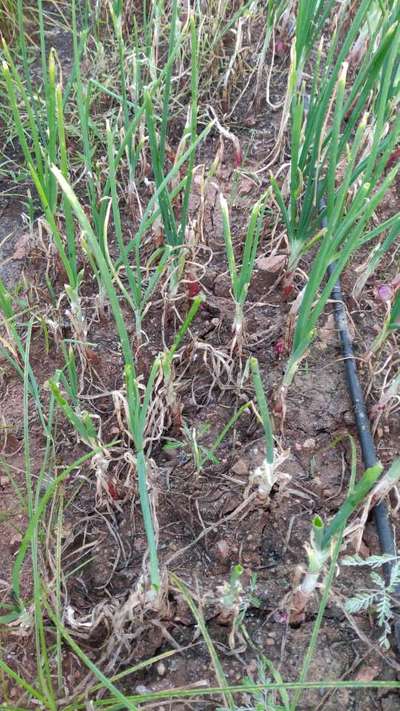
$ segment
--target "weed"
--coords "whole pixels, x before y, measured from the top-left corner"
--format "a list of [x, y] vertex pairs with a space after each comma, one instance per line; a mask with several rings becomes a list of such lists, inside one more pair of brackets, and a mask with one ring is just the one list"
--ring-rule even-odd
[[[367, 589], [357, 592], [357, 594], [347, 599], [345, 603], [345, 607], [348, 612], [354, 614], [366, 609], [375, 608], [377, 615], [378, 624], [382, 629], [382, 633], [378, 642], [386, 649], [390, 647], [388, 637], [391, 631], [391, 624], [394, 614], [397, 614], [397, 601], [394, 595], [398, 589], [400, 584], [400, 563], [398, 556], [382, 555], [370, 556], [364, 559], [357, 555], [355, 556], [348, 556], [342, 559], [341, 564], [345, 566], [363, 567], [366, 566], [372, 569], [370, 572], [370, 578], [371, 582], [374, 586], [372, 590]], [[374, 569], [388, 564], [387, 563], [391, 564], [390, 576], [388, 581], [386, 582], [383, 576], [376, 572]]]

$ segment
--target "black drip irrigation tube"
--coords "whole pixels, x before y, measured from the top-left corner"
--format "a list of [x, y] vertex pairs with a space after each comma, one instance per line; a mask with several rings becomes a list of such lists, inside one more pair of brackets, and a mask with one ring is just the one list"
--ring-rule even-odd
[[[356, 361], [354, 355], [340, 280], [339, 278], [331, 292], [334, 303], [334, 310], [336, 326], [339, 334], [342, 354], [344, 359], [348, 391], [352, 402], [362, 455], [363, 462], [366, 469], [371, 467], [378, 463], [378, 459], [367, 412], [364, 396], [358, 376]], [[393, 529], [390, 521], [386, 504], [382, 500], [373, 507], [373, 516], [379, 539], [382, 554], [396, 556], [396, 548]], [[400, 614], [395, 612], [393, 626], [395, 645], [397, 653], [400, 654]], [[393, 563], [388, 563], [383, 566], [386, 579], [390, 578]], [[400, 584], [395, 591], [396, 602], [400, 605]], [[331, 263], [328, 267], [328, 276], [331, 276], [335, 268], [335, 263]], [[321, 200], [320, 206], [323, 211], [326, 207], [325, 200]], [[322, 227], [327, 227], [326, 217], [322, 217]]]

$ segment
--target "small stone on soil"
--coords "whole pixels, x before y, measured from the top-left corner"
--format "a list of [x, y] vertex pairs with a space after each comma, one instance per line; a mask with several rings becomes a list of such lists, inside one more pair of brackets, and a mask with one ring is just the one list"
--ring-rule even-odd
[[237, 475], [240, 476], [244, 476], [248, 474], [249, 472], [249, 465], [248, 461], [242, 458], [241, 457], [232, 467], [232, 472]]
[[228, 541], [222, 539], [217, 542], [215, 547], [216, 551], [216, 554], [220, 560], [224, 562], [230, 559], [230, 555], [232, 551], [232, 547], [229, 545]]
[[160, 676], [164, 676], [166, 672], [166, 667], [164, 663], [162, 662], [160, 662], [157, 666], [157, 672], [159, 675]]

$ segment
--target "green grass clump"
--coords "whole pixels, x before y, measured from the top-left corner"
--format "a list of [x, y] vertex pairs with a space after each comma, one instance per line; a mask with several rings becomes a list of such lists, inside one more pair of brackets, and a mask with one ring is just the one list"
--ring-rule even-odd
[[2, 35], [9, 38], [13, 36], [16, 30], [17, 24], [17, 6], [15, 0], [1, 0], [0, 5], [0, 31]]

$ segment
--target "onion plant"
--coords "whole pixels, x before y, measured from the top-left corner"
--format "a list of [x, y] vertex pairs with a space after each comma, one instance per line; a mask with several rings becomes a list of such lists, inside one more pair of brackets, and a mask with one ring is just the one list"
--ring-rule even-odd
[[296, 65], [297, 71], [301, 72], [298, 77], [298, 84], [302, 76], [302, 72], [305, 64], [312, 50], [317, 43], [325, 23], [331, 11], [335, 4], [334, 0], [318, 0], [314, 3], [308, 3], [307, 0], [299, 0], [296, 18], [295, 35]]
[[[341, 179], [337, 174], [338, 158], [348, 126], [343, 127], [347, 65], [343, 65], [336, 89], [336, 105], [332, 121], [331, 138], [327, 151], [327, 170], [326, 175], [327, 203], [322, 215], [325, 226], [319, 237], [319, 246], [311, 268], [300, 306], [294, 334], [293, 344], [283, 383], [284, 390], [290, 385], [299, 363], [313, 338], [317, 322], [330, 296], [333, 287], [353, 255], [359, 248], [371, 219], [393, 182], [399, 167], [394, 167], [385, 174], [386, 165], [400, 135], [400, 115], [393, 115], [400, 96], [400, 86], [396, 80], [400, 41], [400, 35], [395, 26], [389, 29], [390, 43], [387, 37], [387, 52], [383, 63], [384, 73], [370, 113], [365, 113], [359, 122], [352, 142], [347, 149], [347, 158], [341, 162]], [[326, 284], [322, 287], [328, 265], [334, 263], [334, 268]], [[391, 119], [391, 132], [384, 138], [386, 122]], [[368, 136], [369, 146], [364, 145]], [[387, 226], [382, 222], [381, 231]]]
[[318, 0], [310, 4], [307, 0], [299, 0], [297, 10], [295, 28], [295, 32], [290, 52], [290, 64], [286, 92], [278, 136], [275, 145], [272, 156], [269, 161], [268, 165], [273, 164], [280, 152], [297, 89], [302, 85], [304, 69], [313, 48], [317, 45], [325, 22], [332, 8], [335, 4], [334, 0]]
[[262, 95], [261, 90], [261, 84], [263, 77], [263, 72], [265, 65], [267, 55], [275, 28], [281, 17], [288, 8], [289, 0], [280, 0], [277, 2], [274, 0], [267, 0], [266, 5], [266, 18], [265, 31], [263, 43], [257, 64], [256, 81], [254, 92], [254, 103], [258, 109]]
[[380, 479], [384, 467], [379, 463], [366, 470], [361, 478], [351, 491], [330, 523], [326, 526], [321, 517], [317, 516], [313, 519], [310, 543], [306, 546], [308, 561], [308, 569], [296, 593], [296, 610], [304, 609], [311, 596], [315, 591], [324, 566], [331, 554], [332, 545], [339, 533], [344, 530], [346, 523], [351, 515], [366, 499], [371, 490], [375, 487], [377, 492], [377, 501], [379, 497], [379, 481], [386, 480], [385, 493], [387, 493], [387, 482], [390, 482], [390, 487], [395, 486], [400, 478], [400, 459], [396, 459], [391, 465], [385, 476]]
[[371, 351], [373, 352], [379, 349], [390, 334], [392, 332], [400, 331], [400, 289], [398, 289], [394, 296], [393, 301], [390, 307], [388, 315], [381, 331], [372, 344]]
[[[162, 143], [157, 140], [155, 122], [154, 109], [150, 94], [146, 92], [145, 99], [146, 115], [149, 140], [151, 150], [152, 164], [156, 186], [159, 188], [163, 184], [164, 176], [164, 161], [163, 157], [165, 149]], [[165, 185], [159, 195], [159, 203], [166, 243], [175, 247], [178, 243], [178, 233], [176, 221], [169, 193]]]
[[[33, 103], [38, 130], [43, 142], [46, 142], [47, 127], [47, 112], [43, 110], [43, 104], [48, 104], [49, 94], [49, 79], [45, 46], [45, 10], [42, 0], [38, 0], [27, 8], [23, 0], [12, 0], [9, 6], [13, 5], [14, 14], [18, 33], [18, 51], [16, 54], [18, 61], [22, 66], [22, 72], [27, 91]], [[42, 87], [36, 86], [34, 89], [30, 69], [29, 37], [31, 30], [29, 20], [33, 20], [34, 17], [37, 21], [39, 30], [38, 34], [39, 38], [41, 67], [42, 75]]]
[[[127, 395], [129, 416], [129, 429], [134, 444], [139, 486], [139, 492], [150, 557], [150, 578], [153, 588], [159, 589], [160, 579], [156, 540], [147, 484], [147, 465], [145, 451], [145, 434], [148, 411], [156, 378], [161, 368], [170, 369], [171, 353], [164, 358], [158, 358], [153, 362], [144, 395], [141, 395], [135, 369], [133, 352], [124, 318], [107, 260], [99, 244], [94, 231], [83, 208], [80, 204], [73, 190], [59, 169], [53, 166], [52, 170], [81, 227], [87, 247], [91, 252], [110, 304], [121, 346], [125, 370], [125, 382]], [[194, 300], [188, 316], [179, 333], [179, 342], [184, 336], [201, 303], [201, 296]], [[66, 403], [60, 401], [64, 411], [74, 426], [78, 425], [74, 414]], [[172, 354], [179, 344], [175, 339]], [[87, 423], [85, 422], [83, 436], [87, 430]]]
[[[64, 117], [67, 97], [76, 100], [84, 173], [84, 184], [93, 225], [104, 250], [104, 237], [107, 214], [107, 200], [110, 196], [112, 182], [108, 179], [103, 187], [94, 156], [100, 133], [95, 131], [91, 113], [95, 83], [88, 77], [84, 77], [81, 68], [81, 58], [87, 35], [86, 30], [78, 30], [76, 0], [72, 0], [71, 7], [73, 51], [73, 64], [70, 81], [67, 88], [63, 90], [62, 110], [55, 96], [55, 52], [50, 53], [49, 67], [44, 66], [46, 48], [43, 27], [43, 12], [40, 7], [40, 37], [45, 106], [44, 120], [41, 106], [32, 87], [28, 59], [23, 62], [25, 83], [21, 78], [6, 45], [4, 51], [8, 67], [3, 67], [7, 73], [7, 90], [20, 143], [24, 153], [25, 161], [31, 172], [33, 168], [40, 183], [42, 206], [45, 198], [53, 215], [56, 208], [56, 183], [49, 167], [52, 163], [57, 164], [57, 156], [61, 149], [57, 144], [57, 119], [64, 122], [64, 139], [66, 138]], [[160, 166], [162, 187], [158, 197], [163, 218], [164, 201], [168, 199], [168, 181], [162, 182], [168, 171], [164, 171], [165, 150], [170, 104], [168, 98], [171, 92], [172, 69], [181, 43], [172, 26], [170, 47], [166, 63], [148, 86], [145, 96], [137, 90], [137, 101], [133, 103], [128, 98], [124, 71], [126, 50], [122, 34], [122, 3], [116, 0], [110, 6], [119, 52], [121, 95], [116, 97], [121, 104], [124, 120], [123, 133], [114, 163], [114, 174], [115, 180], [123, 157], [127, 154], [130, 179], [134, 180], [139, 151], [144, 149], [141, 142], [134, 151], [135, 135], [154, 93], [163, 87], [164, 97], [160, 142], [157, 146], [154, 160], [161, 158]], [[194, 152], [198, 141], [196, 121], [197, 113], [197, 31], [193, 20], [192, 25], [192, 60], [194, 69], [192, 75], [192, 118], [190, 126], [191, 149], [185, 160], [189, 158], [185, 185], [179, 186], [185, 190], [184, 206], [188, 203], [187, 193], [190, 189]], [[71, 235], [70, 225], [66, 215], [67, 238]], [[183, 233], [185, 226], [183, 220], [188, 210], [182, 212]], [[156, 181], [160, 174], [155, 165]], [[177, 18], [177, 2], [175, 2], [175, 21]], [[18, 100], [18, 95], [22, 100], [22, 110]], [[72, 240], [68, 239], [69, 246], [72, 247]], [[147, 110], [147, 118], [151, 120]], [[156, 120], [152, 114], [154, 125]]]
[[[107, 122], [107, 146], [112, 215], [115, 235], [120, 255], [121, 262], [128, 284], [128, 289], [124, 284], [110, 257], [108, 248], [107, 229], [104, 235], [105, 254], [112, 273], [126, 300], [131, 307], [135, 318], [137, 340], [140, 344], [142, 331], [142, 319], [152, 295], [164, 271], [170, 256], [170, 249], [168, 245], [153, 254], [151, 258], [153, 262], [158, 261], [157, 265], [149, 279], [147, 285], [143, 283], [141, 261], [140, 240], [136, 240], [135, 246], [133, 266], [128, 256], [124, 240], [116, 171], [117, 155], [114, 143], [114, 133]], [[108, 221], [106, 218], [106, 226]]]
[[[76, 4], [76, 0], [72, 0], [71, 5], [72, 29], [73, 51], [73, 61], [75, 81], [74, 85], [76, 93], [76, 101], [79, 119], [79, 128], [83, 151], [83, 160], [86, 176], [86, 183], [88, 196], [92, 218], [96, 228], [97, 234], [102, 234], [100, 217], [98, 205], [98, 197], [96, 189], [95, 172], [93, 157], [94, 150], [90, 132], [90, 84], [85, 85], [83, 81], [80, 64], [81, 60], [79, 49], [79, 40], [77, 23]], [[50, 163], [57, 163], [54, 160]]]
[[263, 226], [266, 194], [262, 195], [252, 209], [244, 243], [241, 265], [238, 266], [235, 256], [231, 231], [228, 204], [224, 196], [220, 193], [220, 202], [223, 225], [223, 231], [232, 290], [232, 294], [235, 305], [235, 314], [233, 326], [233, 335], [232, 349], [236, 347], [241, 352], [243, 342], [244, 322], [244, 307], [253, 272], [260, 236]]
[[[331, 591], [334, 580], [337, 574], [337, 565], [342, 545], [345, 528], [345, 521], [342, 521], [331, 547], [330, 555], [331, 559], [328, 571], [321, 584], [322, 592], [317, 614], [312, 629], [311, 635], [307, 649], [303, 659], [301, 670], [299, 676], [299, 686], [294, 695], [289, 711], [296, 711], [302, 694], [302, 686], [307, 680], [308, 675], [313, 657], [314, 657], [325, 610], [329, 601]], [[309, 597], [302, 592], [300, 586], [292, 596], [291, 612], [293, 621], [304, 618], [304, 609], [308, 601]], [[350, 494], [353, 490], [356, 479], [357, 461], [357, 453], [355, 440], [351, 435], [347, 435], [350, 446], [351, 460], [348, 490]], [[335, 447], [342, 437], [340, 436], [332, 442], [331, 446]], [[313, 571], [307, 571], [305, 578], [309, 572], [312, 576]], [[321, 529], [317, 522], [316, 528]], [[310, 548], [306, 545], [307, 550]], [[313, 538], [313, 530], [311, 536]]]
[[[56, 84], [56, 57], [54, 52], [50, 51], [47, 76], [48, 84], [46, 92], [48, 131], [44, 145], [38, 129], [38, 120], [33, 97], [26, 89], [6, 44], [3, 42], [4, 54], [7, 61], [3, 61], [2, 69], [11, 110], [19, 141], [24, 157], [37, 191], [71, 290], [77, 295], [78, 277], [74, 227], [72, 217], [67, 205], [64, 213], [67, 242], [66, 246], [56, 220], [57, 196], [57, 183], [50, 169], [50, 163], [57, 160], [59, 150], [62, 172], [68, 176], [68, 162], [62, 104], [62, 83]], [[20, 101], [27, 116], [27, 128], [25, 124]]]
[[[197, 108], [192, 106], [192, 119], [189, 131], [189, 144], [179, 157], [169, 172], [162, 179], [147, 207], [137, 233], [130, 243], [124, 240], [120, 210], [118, 171], [125, 152], [130, 145], [145, 111], [143, 105], [137, 107], [122, 139], [119, 138], [117, 126], [106, 125], [108, 177], [102, 190], [102, 200], [98, 204], [97, 187], [93, 194], [94, 180], [89, 180], [91, 187], [88, 196], [91, 216], [97, 238], [115, 280], [135, 315], [137, 339], [140, 343], [142, 318], [151, 297], [168, 263], [170, 252], [170, 244], [153, 254], [147, 270], [150, 275], [145, 282], [142, 276], [141, 242], [144, 235], [161, 212], [153, 207], [159, 202], [161, 211], [162, 195], [168, 194], [168, 186], [187, 161], [188, 171], [171, 194], [175, 198], [183, 189], [183, 207], [181, 228], [185, 231], [188, 214], [188, 206], [195, 151], [198, 144], [210, 130], [211, 124], [197, 137], [196, 122]], [[63, 193], [61, 200], [66, 240], [62, 236], [57, 218], [57, 183], [48, 165], [58, 162], [58, 155], [63, 176], [68, 182], [73, 178], [68, 158], [62, 83], [56, 80], [56, 57], [54, 52], [50, 53], [48, 72], [47, 105], [50, 130], [47, 142], [44, 146], [38, 131], [33, 97], [27, 91], [9, 52], [5, 44], [5, 55], [8, 61], [2, 65], [9, 101], [26, 164], [30, 171], [68, 281], [66, 291], [70, 302], [74, 325], [79, 326], [76, 333], [78, 339], [85, 340], [81, 326], [84, 322], [84, 316], [81, 309], [79, 291], [82, 275], [78, 273], [76, 231], [71, 206]], [[81, 123], [86, 122], [86, 130], [82, 131], [86, 170], [90, 172], [91, 159], [90, 138], [88, 133], [90, 121], [88, 113], [81, 113]], [[120, 254], [115, 265], [111, 261], [108, 249], [107, 233], [111, 210], [117, 246]], [[81, 84], [78, 41], [75, 36], [75, 69], [77, 86]], [[28, 118], [28, 134], [19, 103], [18, 95]], [[84, 89], [78, 89], [78, 102], [83, 103]], [[121, 266], [124, 270], [127, 286], [120, 277]], [[195, 97], [197, 81], [193, 79], [193, 91]], [[129, 255], [133, 250], [134, 257], [132, 266]], [[193, 25], [193, 41], [195, 45], [196, 32]], [[101, 293], [103, 281], [98, 279]], [[75, 20], [72, 27], [76, 35]], [[115, 145], [118, 135], [119, 146]], [[170, 65], [174, 57], [171, 53]]]
[[[122, 0], [114, 0], [108, 4], [111, 17], [118, 50], [118, 57], [120, 80], [120, 86], [122, 101], [122, 108], [125, 133], [129, 128], [131, 109], [128, 102], [127, 81], [125, 66], [127, 52], [123, 34], [123, 4]], [[134, 177], [135, 167], [133, 157], [133, 147], [131, 142], [127, 145], [128, 162], [130, 181]]]
[[277, 470], [278, 466], [282, 463], [282, 458], [277, 452], [274, 445], [274, 441], [271, 417], [263, 385], [258, 362], [256, 358], [252, 357], [248, 362], [250, 369], [257, 402], [259, 418], [260, 418], [264, 432], [265, 455], [261, 464], [252, 473], [250, 479], [251, 484], [256, 484], [258, 488], [258, 493], [261, 498], [268, 498], [272, 488], [278, 481]]
[[[346, 2], [341, 11], [337, 28], [330, 39], [327, 55], [323, 61], [323, 40], [318, 46], [313, 71], [313, 80], [307, 95], [304, 84], [296, 83], [297, 70], [292, 82], [298, 89], [291, 91], [291, 161], [288, 206], [276, 180], [271, 179], [276, 199], [284, 219], [289, 245], [289, 272], [296, 267], [301, 257], [312, 245], [321, 240], [322, 236], [317, 220], [321, 196], [328, 192], [333, 200], [335, 174], [348, 149], [348, 144], [363, 115], [370, 105], [373, 96], [372, 115], [379, 106], [384, 108], [385, 119], [376, 126], [375, 145], [378, 150], [384, 137], [384, 126], [393, 110], [393, 93], [396, 83], [395, 70], [395, 56], [398, 49], [398, 25], [392, 22], [389, 26], [387, 15], [382, 12], [370, 38], [370, 51], [365, 54], [358, 67], [350, 89], [340, 100], [340, 114], [338, 110], [339, 101], [337, 96], [335, 117], [333, 113], [333, 96], [341, 92], [343, 65], [368, 16], [372, 0], [363, 0], [359, 5], [355, 16], [344, 37], [341, 29], [346, 19]], [[300, 42], [296, 42], [296, 52], [307, 58], [307, 40], [302, 29]], [[390, 91], [385, 94], [387, 102], [381, 103], [381, 79], [384, 75], [391, 85]], [[335, 130], [338, 120], [343, 126], [340, 134]], [[305, 2], [303, 6], [311, 8], [312, 4]], [[298, 25], [304, 26], [298, 15]], [[388, 75], [388, 61], [392, 67]], [[349, 185], [353, 183], [356, 173]]]
[[[330, 523], [326, 526], [319, 515], [313, 518], [310, 542], [306, 546], [308, 561], [308, 568], [300, 585], [296, 592], [296, 612], [298, 613], [305, 608], [310, 598], [314, 593], [325, 564], [331, 555], [331, 546], [339, 532], [343, 529], [350, 515], [360, 506], [376, 483], [383, 471], [383, 466], [379, 463], [365, 471], [362, 477], [351, 491]], [[399, 461], [392, 464], [393, 470], [398, 470]]]
[[[136, 325], [136, 339], [140, 343], [142, 332], [142, 319], [147, 309], [151, 298], [169, 262], [174, 253], [172, 245], [166, 239], [166, 244], [154, 251], [146, 267], [148, 275], [146, 281], [142, 275], [143, 268], [142, 247], [143, 237], [161, 213], [161, 205], [157, 210], [157, 204], [162, 193], [168, 189], [168, 185], [178, 176], [183, 166], [186, 162], [190, 163], [197, 147], [211, 129], [212, 124], [207, 125], [204, 129], [178, 158], [172, 168], [163, 179], [149, 201], [143, 214], [137, 231], [131, 240], [124, 242], [120, 210], [118, 188], [116, 173], [125, 141], [117, 152], [114, 143], [116, 132], [107, 124], [107, 135], [109, 174], [104, 191], [106, 195], [110, 193], [111, 203], [107, 202], [111, 208], [116, 239], [119, 250], [119, 256], [114, 263], [110, 257], [108, 247], [107, 231], [109, 216], [108, 211], [105, 212], [104, 223], [103, 245], [102, 250], [113, 276], [113, 280], [118, 286], [133, 311]], [[171, 193], [172, 199], [182, 191], [186, 194], [189, 177], [185, 175]], [[119, 271], [123, 267], [127, 281], [126, 285], [119, 275]], [[99, 278], [99, 289], [103, 283]], [[133, 253], [133, 260], [129, 257]]]
[[[74, 335], [78, 342], [86, 344], [87, 328], [85, 316], [81, 303], [80, 290], [84, 273], [78, 269], [78, 261], [74, 219], [68, 201], [62, 196], [61, 203], [63, 215], [63, 224], [58, 218], [59, 202], [57, 192], [57, 181], [49, 166], [59, 158], [62, 174], [68, 181], [70, 172], [64, 116], [62, 80], [57, 82], [56, 71], [56, 56], [54, 50], [50, 52], [46, 76], [46, 95], [47, 119], [49, 127], [44, 142], [39, 133], [39, 123], [34, 95], [29, 93], [22, 80], [6, 44], [3, 50], [8, 62], [3, 62], [3, 74], [14, 122], [26, 165], [29, 170], [38, 195], [66, 277], [65, 292], [69, 302], [68, 313]], [[24, 120], [23, 111], [27, 116], [27, 128]]]
[[[3, 38], [3, 50], [4, 58], [2, 68], [9, 101], [18, 137], [27, 166], [34, 165], [42, 188], [46, 195], [50, 210], [54, 213], [56, 201], [56, 182], [44, 157], [43, 144], [43, 134], [40, 130], [42, 117], [34, 98], [25, 87], [6, 43]], [[46, 117], [45, 122], [48, 127], [48, 131], [44, 131], [45, 137], [45, 152], [53, 163], [56, 159], [57, 133], [57, 125], [55, 99], [55, 58], [53, 50], [49, 56], [49, 61], [46, 71], [47, 82], [46, 87]], [[23, 108], [26, 112], [31, 147], [27, 140], [19, 106], [19, 100], [21, 100]]]
[[[157, 137], [157, 121], [151, 94], [146, 90], [145, 95], [145, 104], [148, 133], [155, 183], [159, 193], [158, 199], [164, 231], [166, 243], [173, 247], [180, 245], [184, 242], [188, 218], [189, 200], [193, 174], [195, 153], [191, 152], [186, 171], [186, 178], [180, 220], [178, 224], [169, 193], [166, 186], [162, 187], [164, 183], [168, 126], [172, 103], [171, 98], [173, 58], [176, 53], [176, 47], [179, 42], [177, 36], [178, 5], [177, 0], [173, 0], [171, 11], [170, 31], [167, 64], [163, 92], [162, 113]], [[183, 139], [182, 146], [189, 140], [189, 145], [195, 145], [197, 134], [198, 91], [199, 72], [198, 41], [196, 24], [192, 15], [190, 22], [191, 50], [191, 103], [189, 108], [188, 123]]]
[[388, 232], [383, 240], [373, 247], [369, 256], [365, 264], [363, 265], [361, 274], [357, 279], [353, 292], [357, 298], [359, 296], [367, 281], [374, 273], [377, 269], [383, 258], [388, 252], [397, 239], [400, 232], [400, 215], [397, 214], [386, 221], [376, 229], [371, 230], [369, 234], [365, 235], [362, 240], [362, 245], [368, 242], [381, 232], [388, 230]]

